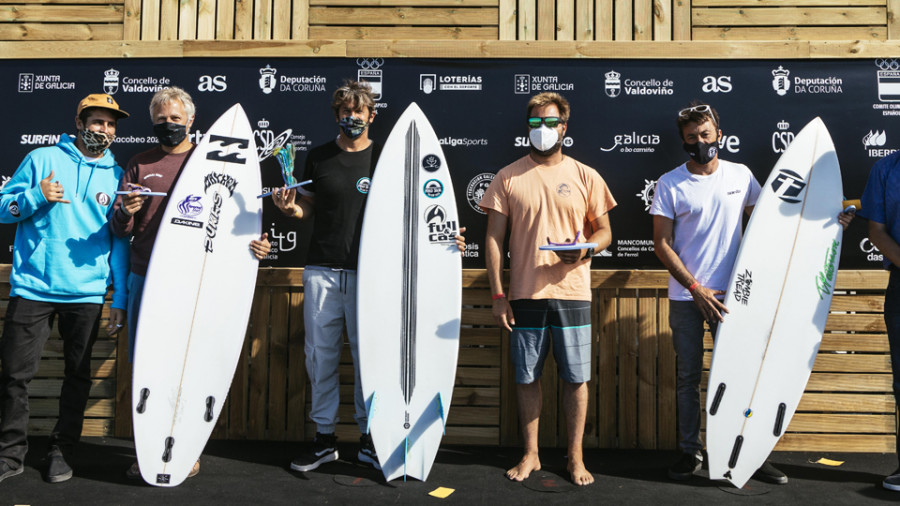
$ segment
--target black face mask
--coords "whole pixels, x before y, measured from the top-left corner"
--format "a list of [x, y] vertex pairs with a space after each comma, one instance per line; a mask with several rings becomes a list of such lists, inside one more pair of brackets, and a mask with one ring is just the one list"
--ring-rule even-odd
[[701, 165], [706, 165], [716, 157], [718, 152], [718, 142], [708, 143], [700, 141], [693, 144], [683, 143], [683, 148], [695, 162]]
[[187, 136], [187, 126], [180, 124], [168, 122], [153, 125], [153, 130], [160, 144], [167, 147], [174, 147], [180, 144]]

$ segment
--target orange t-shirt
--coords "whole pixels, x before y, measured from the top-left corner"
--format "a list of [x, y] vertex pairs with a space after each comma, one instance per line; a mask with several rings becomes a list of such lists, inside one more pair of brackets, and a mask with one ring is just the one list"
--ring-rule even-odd
[[553, 251], [539, 251], [538, 247], [550, 241], [561, 242], [574, 239], [576, 232], [580, 231], [579, 242], [583, 242], [594, 233], [590, 223], [608, 212], [616, 203], [605, 182], [596, 170], [567, 156], [556, 166], [539, 165], [528, 155], [499, 170], [480, 203], [481, 208], [498, 212], [508, 217], [511, 276], [508, 300], [536, 299], [590, 300], [590, 261], [565, 265]]

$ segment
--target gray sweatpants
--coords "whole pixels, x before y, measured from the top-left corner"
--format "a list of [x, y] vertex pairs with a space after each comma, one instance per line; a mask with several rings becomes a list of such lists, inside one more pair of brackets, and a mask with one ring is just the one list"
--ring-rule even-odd
[[306, 366], [312, 394], [311, 420], [316, 423], [318, 433], [333, 434], [338, 418], [339, 396], [339, 365], [342, 345], [342, 330], [346, 327], [354, 368], [354, 389], [355, 419], [362, 433], [366, 432], [367, 414], [361, 388], [358, 361], [358, 344], [356, 286], [356, 272], [351, 270], [341, 270], [312, 266], [307, 266], [303, 274]]

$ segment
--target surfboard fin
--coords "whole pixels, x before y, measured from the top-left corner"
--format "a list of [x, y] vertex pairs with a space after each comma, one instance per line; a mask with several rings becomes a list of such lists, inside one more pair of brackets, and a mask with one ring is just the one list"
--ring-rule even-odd
[[162, 458], [162, 461], [167, 463], [171, 461], [172, 457], [172, 450], [175, 442], [174, 437], [166, 437], [165, 443], [165, 447]]
[[404, 440], [404, 482], [408, 481], [407, 480], [407, 467], [408, 447], [409, 443], [408, 438], [407, 436]]
[[441, 393], [439, 392], [437, 395], [437, 400], [439, 415], [441, 419], [442, 425], [442, 434], [446, 436], [446, 421], [445, 414], [444, 405]]
[[367, 419], [366, 434], [370, 434], [371, 421], [373, 417], [376, 400], [376, 392], [373, 392], [371, 396], [367, 400]]
[[136, 408], [136, 412], [140, 414], [144, 413], [146, 406], [146, 402], [150, 394], [149, 388], [142, 388], [140, 394], [140, 400]]
[[719, 383], [714, 399], [711, 406], [709, 410], [709, 415], [714, 416], [717, 412], [724, 393], [726, 389], [725, 383]]
[[774, 436], [779, 437], [781, 436], [783, 423], [786, 410], [786, 403], [780, 403], [778, 407], [773, 433]]
[[213, 421], [214, 417], [214, 412], [215, 398], [212, 396], [208, 396], [206, 400], [206, 409], [204, 419], [207, 423]]
[[736, 465], [743, 441], [743, 436], [739, 435], [736, 438], [731, 455], [730, 459], [728, 463], [729, 468], [733, 469]]

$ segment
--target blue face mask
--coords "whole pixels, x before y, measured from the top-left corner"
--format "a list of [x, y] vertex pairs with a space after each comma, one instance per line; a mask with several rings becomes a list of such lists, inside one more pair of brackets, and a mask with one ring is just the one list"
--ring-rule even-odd
[[352, 140], [357, 138], [365, 131], [368, 126], [368, 122], [352, 116], [347, 116], [340, 119], [339, 124], [340, 127], [346, 136]]

